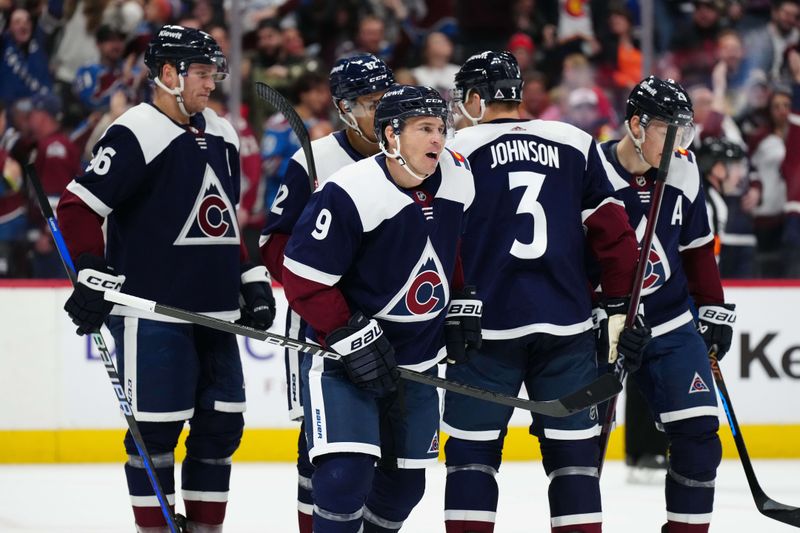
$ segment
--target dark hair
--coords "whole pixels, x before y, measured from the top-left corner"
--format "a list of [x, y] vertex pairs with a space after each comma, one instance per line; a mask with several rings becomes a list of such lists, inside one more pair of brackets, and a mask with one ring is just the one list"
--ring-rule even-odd
[[294, 83], [292, 89], [293, 103], [298, 104], [301, 100], [301, 96], [306, 93], [316, 88], [321, 85], [327, 86], [328, 82], [327, 76], [315, 71], [305, 71]]

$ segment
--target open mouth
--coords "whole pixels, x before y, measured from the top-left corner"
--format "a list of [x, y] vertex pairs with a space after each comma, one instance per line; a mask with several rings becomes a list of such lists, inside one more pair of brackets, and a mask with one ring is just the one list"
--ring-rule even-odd
[[438, 153], [434, 152], [429, 152], [425, 154], [425, 156], [433, 160], [436, 160], [438, 157]]

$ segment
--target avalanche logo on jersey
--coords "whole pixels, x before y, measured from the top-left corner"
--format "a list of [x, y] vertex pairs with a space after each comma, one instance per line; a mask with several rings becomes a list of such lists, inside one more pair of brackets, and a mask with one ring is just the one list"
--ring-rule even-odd
[[194, 205], [178, 237], [175, 241], [174, 245], [200, 245], [239, 244], [240, 240], [238, 226], [234, 209], [213, 169], [207, 164], [203, 182]]
[[438, 454], [439, 450], [439, 438], [438, 431], [434, 433], [432, 440], [427, 453], [433, 453]]
[[[657, 235], [654, 235], [645, 271], [643, 283], [642, 294], [644, 295], [653, 293], [669, 279], [671, 275], [671, 271], [666, 253]], [[647, 224], [647, 216], [641, 218], [641, 220], [636, 230], [636, 236], [640, 246], [644, 235], [644, 231]]]
[[689, 394], [704, 392], [710, 392], [709, 388], [704, 381], [696, 371], [689, 389]]
[[408, 280], [403, 287], [382, 310], [375, 314], [376, 317], [393, 322], [417, 322], [429, 320], [435, 317], [446, 307], [449, 293], [449, 285], [440, 261], [429, 239]]

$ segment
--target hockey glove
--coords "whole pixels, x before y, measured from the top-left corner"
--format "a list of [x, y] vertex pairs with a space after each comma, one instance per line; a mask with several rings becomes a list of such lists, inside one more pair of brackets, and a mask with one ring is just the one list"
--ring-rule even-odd
[[78, 326], [76, 333], [80, 335], [88, 334], [99, 329], [113, 308], [114, 304], [105, 300], [102, 294], [108, 290], [119, 291], [125, 280], [125, 276], [115, 274], [112, 268], [106, 263], [105, 259], [89, 254], [83, 254], [76, 260], [77, 279], [72, 292], [64, 307], [74, 324]]
[[465, 362], [468, 358], [469, 352], [480, 349], [482, 341], [481, 328], [482, 302], [476, 298], [476, 288], [472, 286], [465, 286], [462, 292], [453, 294], [446, 317], [444, 328], [447, 356], [447, 363], [456, 364]]
[[349, 320], [348, 325], [335, 329], [326, 338], [326, 343], [329, 348], [342, 356], [341, 360], [350, 380], [377, 398], [385, 397], [396, 390], [399, 374], [395, 360], [394, 349], [384, 334], [379, 324], [373, 319], [368, 319], [360, 312], [356, 312]]
[[634, 373], [641, 367], [644, 349], [652, 338], [651, 329], [645, 323], [641, 314], [637, 314], [634, 319], [634, 323], [632, 327], [623, 329], [618, 339], [617, 350], [619, 357], [622, 357], [622, 364], [628, 373]]
[[240, 307], [241, 318], [236, 322], [256, 329], [265, 330], [272, 325], [276, 310], [276, 304], [272, 292], [270, 279], [265, 266], [256, 266], [251, 263], [244, 263], [241, 268]]
[[596, 305], [592, 310], [593, 331], [595, 335], [596, 348], [598, 363], [605, 364], [608, 362], [609, 350], [608, 316], [604, 308], [600, 305]]
[[697, 328], [709, 350], [716, 345], [717, 355], [717, 359], [720, 361], [729, 350], [731, 345], [733, 333], [733, 326], [736, 320], [735, 304], [721, 304], [719, 305], [712, 305], [700, 306], [698, 310], [698, 323]]

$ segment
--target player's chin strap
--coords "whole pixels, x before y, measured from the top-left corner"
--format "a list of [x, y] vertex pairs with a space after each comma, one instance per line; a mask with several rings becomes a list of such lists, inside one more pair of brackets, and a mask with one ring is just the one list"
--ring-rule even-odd
[[[478, 125], [483, 118], [485, 114], [486, 106], [484, 98], [480, 98], [480, 115], [477, 117], [473, 117], [465, 108], [463, 104], [463, 100], [457, 102], [457, 108], [460, 114], [465, 117], [470, 121], [472, 126]], [[468, 99], [471, 91], [471, 89], [464, 98]]]
[[635, 150], [642, 162], [648, 165], [653, 166], [645, 160], [642, 149], [642, 146], [645, 141], [646, 131], [646, 127], [640, 123], [641, 129], [641, 137], [637, 138], [632, 132], [628, 120], [626, 120], [624, 124], [628, 135], [631, 139], [634, 145]]
[[347, 111], [346, 112], [342, 112], [338, 105], [336, 106], [339, 117], [344, 123], [364, 140], [368, 143], [375, 145], [379, 144], [378, 142], [370, 139], [360, 128], [350, 108], [349, 104], [345, 103]]
[[403, 169], [404, 169], [415, 179], [422, 182], [430, 175], [421, 176], [412, 170], [410, 165], [401, 154], [400, 135], [398, 131], [395, 136], [397, 143], [397, 147], [392, 154], [387, 150], [383, 141], [378, 143], [381, 151], [384, 154], [388, 157], [397, 161]]
[[185, 110], [184, 101], [182, 97], [182, 92], [184, 89], [184, 80], [182, 75], [178, 75], [179, 83], [178, 87], [171, 89], [166, 86], [160, 79], [159, 77], [155, 77], [154, 82], [162, 89], [168, 93], [174, 95], [176, 99], [179, 109], [187, 118], [193, 116]]

